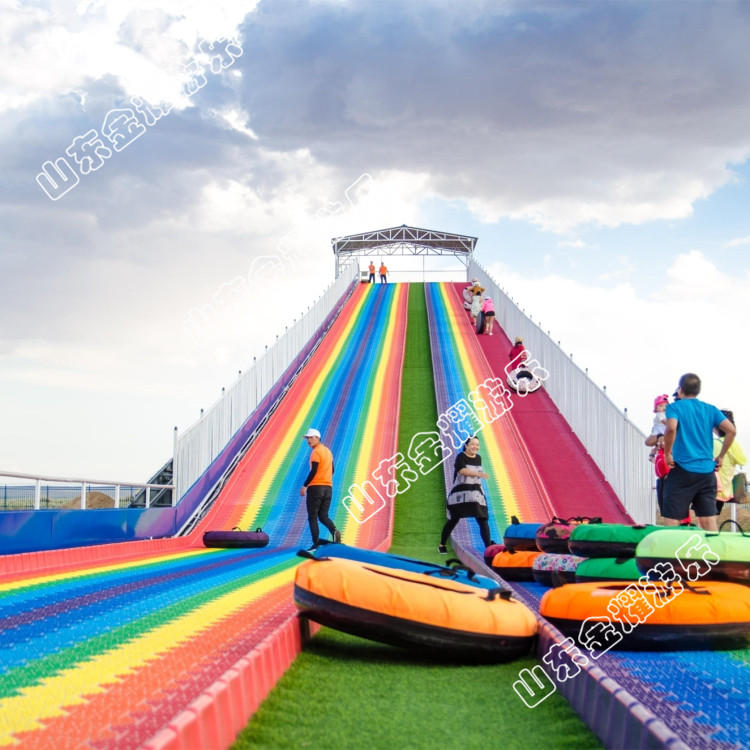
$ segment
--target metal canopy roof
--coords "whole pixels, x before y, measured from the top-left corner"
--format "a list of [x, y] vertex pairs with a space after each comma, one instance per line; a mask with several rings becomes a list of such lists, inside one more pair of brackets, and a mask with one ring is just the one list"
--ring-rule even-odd
[[405, 225], [340, 237], [332, 239], [332, 248], [336, 258], [336, 276], [339, 276], [339, 260], [341, 256], [348, 258], [355, 256], [384, 255], [404, 255], [423, 256], [427, 255], [454, 256], [467, 266], [477, 241], [476, 237], [407, 226]]

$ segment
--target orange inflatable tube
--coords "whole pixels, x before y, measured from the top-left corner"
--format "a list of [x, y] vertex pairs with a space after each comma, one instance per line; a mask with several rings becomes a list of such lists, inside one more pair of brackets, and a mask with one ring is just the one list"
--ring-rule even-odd
[[296, 571], [294, 599], [302, 614], [319, 623], [356, 635], [394, 645], [426, 650], [436, 655], [482, 660], [503, 661], [527, 654], [537, 633], [537, 621], [533, 613], [522, 603], [510, 597], [510, 592], [500, 589], [489, 590], [419, 573], [344, 559], [332, 558], [305, 562]]
[[538, 551], [524, 550], [513, 551], [507, 550], [495, 555], [492, 561], [491, 566], [496, 572], [507, 580], [518, 581], [534, 581], [532, 568], [533, 562], [542, 553]]
[[658, 581], [645, 583], [616, 581], [572, 584], [548, 591], [541, 600], [540, 613], [566, 635], [575, 639], [582, 647], [592, 650], [624, 649], [629, 650], [674, 650], [732, 648], [745, 648], [750, 640], [750, 589], [743, 585], [718, 581], [678, 582], [673, 585]]

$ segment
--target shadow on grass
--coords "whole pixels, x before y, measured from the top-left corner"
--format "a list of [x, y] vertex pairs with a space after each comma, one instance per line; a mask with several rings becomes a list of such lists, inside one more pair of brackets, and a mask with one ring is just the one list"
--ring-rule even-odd
[[[486, 666], [491, 667], [506, 663], [511, 660], [485, 659], [478, 658], [472, 659], [445, 654], [435, 650], [422, 652], [375, 642], [353, 635], [326, 628], [322, 628], [317, 635], [305, 645], [304, 652], [332, 660], [353, 662], [361, 664], [385, 664], [408, 667], [416, 666], [447, 667]], [[533, 648], [529, 648], [529, 654], [533, 654]]]

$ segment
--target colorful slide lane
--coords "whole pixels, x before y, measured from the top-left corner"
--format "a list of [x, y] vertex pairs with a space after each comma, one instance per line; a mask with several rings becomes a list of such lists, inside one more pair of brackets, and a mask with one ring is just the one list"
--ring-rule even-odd
[[[511, 410], [487, 425], [469, 418], [454, 431], [466, 434], [478, 433], [483, 466], [490, 478], [483, 481], [490, 517], [490, 527], [493, 540], [500, 541], [512, 514], [525, 521], [551, 517], [552, 509], [536, 467], [519, 434], [514, 422], [509, 418], [514, 402], [512, 398], [506, 402]], [[454, 293], [452, 284], [430, 283], [425, 285], [438, 413], [443, 414], [463, 399], [471, 406], [470, 395], [479, 385], [495, 376], [483, 355], [462, 305]], [[470, 521], [460, 523], [453, 535], [475, 549], [481, 549], [482, 545], [476, 524]], [[447, 488], [453, 484], [453, 456], [443, 463]]]
[[[278, 651], [266, 649], [267, 640], [282, 632], [283, 650], [290, 659], [300, 636], [288, 627], [295, 612], [290, 598], [298, 547], [310, 544], [303, 501], [299, 494], [310, 452], [301, 436], [310, 424], [319, 427], [335, 454], [334, 498], [340, 499], [351, 481], [364, 479], [380, 461], [395, 453], [406, 322], [407, 286], [358, 286], [336, 322], [223, 489], [210, 512], [189, 537], [32, 554], [16, 576], [7, 564], [0, 586], [0, 747], [55, 748], [181, 747], [182, 738], [194, 747], [211, 747], [231, 741], [232, 731], [246, 722], [236, 701], [228, 706], [227, 675], [242, 676], [242, 696], [257, 695], [271, 687], [265, 674], [283, 671]], [[345, 540], [363, 546], [388, 547], [392, 508], [359, 525], [338, 502], [331, 509]], [[272, 545], [262, 550], [207, 550], [200, 543], [207, 528], [227, 528], [235, 525], [251, 528], [261, 524], [272, 536]], [[39, 571], [28, 570], [28, 560], [39, 560]]]
[[[309, 468], [309, 447], [301, 437], [309, 426], [319, 427], [335, 458], [334, 497], [343, 497], [351, 483], [364, 481], [380, 461], [395, 454], [401, 379], [407, 317], [408, 285], [391, 284], [382, 286], [360, 285], [351, 304], [351, 317], [339, 329], [333, 328], [320, 348], [331, 364], [317, 373], [307, 368], [295, 385], [293, 399], [288, 396], [263, 429], [270, 439], [256, 441], [233, 474], [205, 523], [212, 528], [264, 528], [273, 539], [284, 538], [286, 544], [310, 546], [304, 499], [298, 494]], [[381, 513], [366, 523], [358, 524], [341, 504], [333, 504], [330, 516], [342, 531], [343, 542], [363, 547], [374, 547], [387, 541], [391, 511]], [[388, 309], [388, 315], [381, 314], [384, 307]]]
[[[748, 747], [748, 725], [750, 721], [750, 649], [730, 651], [632, 652], [611, 650], [597, 659], [596, 664], [622, 688], [660, 719], [692, 750], [740, 750]], [[548, 589], [538, 584], [509, 582], [520, 599], [536, 611], [543, 595]], [[579, 684], [573, 681], [573, 689]]]
[[[710, 750], [735, 750], [748, 747], [748, 724], [750, 720], [750, 649], [735, 651], [654, 653], [610, 652], [598, 658], [597, 664], [634, 698], [655, 714], [691, 748]], [[556, 515], [602, 515], [607, 521], [628, 523], [630, 519], [618, 499], [544, 390], [540, 390], [523, 399], [514, 397], [512, 409], [495, 424], [514, 422], [534, 461]], [[468, 358], [487, 366], [490, 372], [504, 380], [510, 342], [509, 337], [496, 327], [494, 337], [476, 336], [460, 296], [464, 284], [452, 284], [448, 289], [432, 285], [428, 292], [428, 305], [436, 311], [430, 320], [436, 383], [440, 378], [445, 382], [437, 386], [440, 412], [461, 397], [461, 390], [451, 386], [449, 381], [464, 367]], [[519, 597], [535, 610], [546, 588], [534, 583], [511, 583]], [[459, 525], [454, 533], [460, 544], [478, 550], [482, 545], [472, 521], [467, 526]], [[488, 464], [486, 428], [480, 434], [483, 463]], [[526, 515], [526, 509], [521, 507], [520, 520], [538, 520], [546, 515]], [[464, 338], [465, 348], [447, 346], [445, 341]], [[463, 386], [468, 389], [482, 375], [477, 375]], [[498, 505], [490, 487], [493, 509]], [[450, 312], [440, 315], [440, 306]], [[445, 330], [454, 325], [457, 331]]]
[[[631, 519], [612, 488], [566, 421], [544, 388], [525, 398], [516, 398], [510, 415], [535, 462], [556, 514], [563, 517], [582, 515], [600, 515], [607, 523], [633, 523]], [[492, 336], [475, 336], [480, 348], [493, 373], [505, 380], [505, 368], [509, 361], [508, 355], [515, 332], [504, 332], [496, 323]], [[452, 293], [462, 302], [461, 293], [466, 284], [452, 284]], [[470, 317], [464, 312], [465, 325], [470, 327]]]

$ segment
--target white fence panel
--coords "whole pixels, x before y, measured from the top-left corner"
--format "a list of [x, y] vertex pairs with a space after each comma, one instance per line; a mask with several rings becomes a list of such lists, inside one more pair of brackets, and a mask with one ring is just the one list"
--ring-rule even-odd
[[343, 268], [339, 277], [333, 282], [305, 315], [284, 332], [265, 353], [253, 361], [253, 365], [239, 377], [235, 383], [223, 392], [222, 397], [205, 412], [198, 421], [177, 437], [173, 465], [176, 496], [178, 501], [220, 453], [322, 324], [342, 296], [358, 277], [358, 268], [353, 264]]
[[476, 261], [472, 260], [469, 271], [469, 278], [477, 278], [495, 302], [497, 319], [510, 338], [521, 336], [528, 351], [551, 374], [544, 386], [560, 411], [608, 481], [633, 519], [638, 523], [654, 522], [655, 515], [654, 501], [652, 496], [653, 470], [646, 456], [644, 446], [645, 436], [609, 398], [604, 390], [597, 386], [549, 336], [523, 312]]

